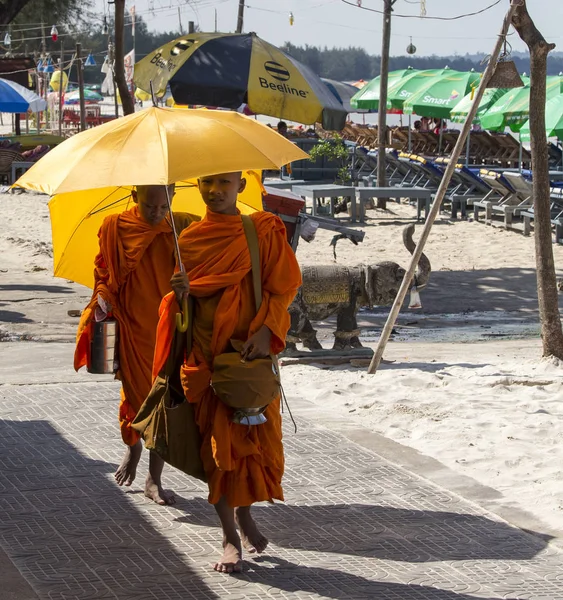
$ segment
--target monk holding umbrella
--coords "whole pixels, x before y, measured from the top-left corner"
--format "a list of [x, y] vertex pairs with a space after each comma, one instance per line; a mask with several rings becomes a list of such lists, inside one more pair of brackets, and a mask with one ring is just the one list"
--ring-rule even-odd
[[[119, 415], [123, 440], [128, 446], [125, 458], [115, 475], [119, 484], [132, 483], [140, 453], [139, 439], [129, 426], [150, 387], [153, 352], [159, 302], [170, 288], [170, 278], [178, 262], [177, 232], [192, 221], [194, 217], [171, 218], [173, 183], [218, 170], [266, 169], [277, 168], [307, 155], [267, 127], [235, 113], [161, 108], [153, 107], [81, 133], [65, 141], [29, 170], [15, 185], [55, 195], [50, 203], [54, 248], [55, 274], [84, 283], [91, 277], [83, 260], [99, 242], [92, 224], [103, 222], [99, 235], [100, 251], [95, 261], [94, 295], [81, 320], [75, 362], [77, 368], [89, 362], [91, 324], [111, 313], [121, 325], [118, 377], [122, 379], [123, 389]], [[151, 457], [149, 475], [145, 488], [146, 494], [161, 505], [174, 500], [161, 489], [162, 461]], [[187, 157], [185, 148], [197, 148], [197, 154]], [[82, 227], [89, 235], [80, 238]], [[136, 202], [130, 205], [132, 195]]]

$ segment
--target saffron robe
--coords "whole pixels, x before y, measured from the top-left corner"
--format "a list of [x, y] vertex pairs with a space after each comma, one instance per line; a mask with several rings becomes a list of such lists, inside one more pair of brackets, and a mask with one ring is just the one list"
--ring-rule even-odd
[[[158, 225], [152, 226], [143, 219], [136, 205], [121, 214], [112, 214], [105, 219], [99, 231], [100, 251], [95, 260], [95, 285], [91, 301], [83, 312], [78, 329], [74, 363], [76, 370], [88, 364], [92, 327], [99, 295], [113, 307], [111, 313], [119, 325], [118, 351], [119, 369], [116, 376], [122, 383], [119, 419], [122, 439], [130, 447], [139, 441], [140, 436], [130, 425], [153, 385], [151, 371], [153, 362], [159, 304], [163, 296], [171, 290], [170, 281], [176, 266], [172, 228], [167, 218]], [[177, 229], [182, 229], [199, 218], [188, 214], [174, 214]]]
[[[214, 357], [228, 350], [230, 339], [247, 340], [264, 324], [272, 331], [271, 352], [277, 354], [283, 350], [290, 323], [288, 308], [301, 284], [301, 274], [296, 258], [286, 239], [285, 227], [278, 217], [264, 211], [250, 215], [258, 233], [261, 263], [263, 298], [261, 307], [257, 315], [254, 297], [250, 254], [240, 215], [222, 215], [208, 211], [204, 219], [183, 232], [179, 239], [181, 254], [190, 282], [190, 295], [194, 298], [193, 337], [192, 351], [180, 369], [186, 398], [194, 404], [196, 420], [202, 436], [201, 455], [209, 486], [209, 503], [216, 504], [223, 495], [230, 506], [247, 506], [260, 501], [283, 500], [282, 479], [284, 468], [280, 406], [279, 398], [268, 406], [265, 412], [267, 422], [258, 426], [237, 425], [231, 421], [232, 409], [223, 404], [214, 393], [210, 385]], [[168, 356], [173, 335], [178, 304], [172, 293], [162, 301], [153, 376], [162, 369]]]

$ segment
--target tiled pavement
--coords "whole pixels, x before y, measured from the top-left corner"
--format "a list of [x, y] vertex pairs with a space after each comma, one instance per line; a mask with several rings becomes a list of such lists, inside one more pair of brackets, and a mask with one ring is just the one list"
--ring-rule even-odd
[[[210, 567], [220, 544], [220, 530], [212, 507], [206, 503], [203, 485], [168, 469], [165, 480], [180, 498], [174, 507], [160, 508], [144, 499], [138, 482], [128, 494], [111, 481], [122, 452], [115, 419], [118, 388], [111, 382], [0, 387], [0, 487], [0, 544], [41, 599], [146, 600], [313, 598], [398, 600], [563, 599], [563, 555], [541, 538], [517, 530], [472, 504], [354, 444], [348, 438], [301, 418], [297, 435], [289, 426], [286, 432], [287, 471], [285, 481], [287, 505], [257, 506], [254, 513], [272, 542], [267, 555], [247, 560], [245, 574], [236, 577], [214, 573]], [[141, 464], [139, 483], [147, 465]]]

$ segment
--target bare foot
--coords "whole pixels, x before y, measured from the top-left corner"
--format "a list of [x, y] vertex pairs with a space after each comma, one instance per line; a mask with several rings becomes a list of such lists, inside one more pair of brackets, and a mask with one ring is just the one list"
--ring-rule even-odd
[[243, 564], [242, 557], [242, 549], [240, 545], [240, 540], [237, 541], [233, 540], [234, 544], [224, 539], [223, 546], [224, 551], [219, 561], [214, 566], [214, 570], [223, 573], [241, 573]]
[[136, 475], [136, 471], [142, 452], [142, 445], [140, 441], [133, 446], [128, 446], [121, 464], [114, 475], [116, 481], [119, 486], [130, 486], [133, 482]]
[[176, 503], [174, 493], [164, 490], [160, 483], [156, 483], [149, 474], [146, 481], [145, 488], [145, 496], [159, 505], [172, 505]]
[[250, 513], [250, 507], [238, 507], [235, 511], [236, 518], [241, 534], [242, 543], [245, 549], [250, 553], [262, 553], [268, 546], [268, 539], [260, 533], [257, 526]]

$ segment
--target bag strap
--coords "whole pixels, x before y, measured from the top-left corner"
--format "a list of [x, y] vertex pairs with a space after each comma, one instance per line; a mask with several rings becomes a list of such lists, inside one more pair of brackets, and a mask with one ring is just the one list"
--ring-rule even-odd
[[260, 257], [258, 237], [255, 225], [249, 215], [241, 215], [246, 238], [249, 249], [252, 267], [252, 273], [256, 309], [257, 314], [262, 304], [262, 287], [261, 278]]
[[[258, 236], [255, 225], [249, 215], [241, 215], [242, 221], [251, 259], [253, 283], [256, 307], [257, 314], [262, 303], [262, 285], [261, 278], [260, 257]], [[280, 389], [282, 401], [281, 406], [283, 412], [283, 403], [285, 403], [295, 428], [295, 432], [297, 432], [297, 426], [294, 419], [280, 381]], [[279, 360], [278, 355], [270, 354], [272, 361], [278, 376], [281, 379]]]

